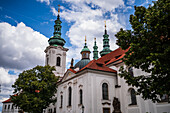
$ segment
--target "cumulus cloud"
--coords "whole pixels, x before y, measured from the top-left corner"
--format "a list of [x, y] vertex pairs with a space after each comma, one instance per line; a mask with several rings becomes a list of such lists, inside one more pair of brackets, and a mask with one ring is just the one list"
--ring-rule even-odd
[[135, 2], [135, 0], [127, 0], [126, 4], [129, 5], [133, 5]]
[[48, 6], [50, 4], [50, 0], [35, 0], [42, 3], [45, 2]]
[[[98, 51], [101, 51], [103, 48], [103, 42], [104, 26], [104, 22], [106, 19], [107, 23], [107, 30], [109, 35], [111, 48], [113, 50], [117, 48], [118, 46], [114, 43], [116, 42], [115, 33], [121, 29], [119, 28], [124, 28], [123, 23], [122, 25], [119, 21], [118, 14], [115, 14], [113, 11], [120, 6], [124, 6], [124, 2], [120, 0], [120, 1], [111, 0], [103, 1], [95, 0], [97, 1], [79, 0], [65, 0], [63, 1], [69, 3], [69, 9], [63, 7], [61, 12], [60, 13], [60, 17], [66, 20], [67, 22], [72, 24], [66, 34], [69, 38], [70, 42], [72, 45], [72, 47], [68, 47], [69, 49], [68, 53], [67, 62], [70, 62], [71, 58], [73, 58], [76, 60], [81, 58], [80, 52], [84, 45], [85, 34], [87, 37], [87, 44], [91, 52], [93, 51], [94, 40], [95, 36], [97, 39]], [[57, 10], [53, 7], [51, 7], [51, 10], [56, 17], [57, 14]], [[91, 53], [91, 60], [93, 56], [93, 53]], [[109, 12], [109, 15], [106, 15], [107, 12]]]
[[0, 67], [0, 82], [1, 86], [0, 99], [0, 106], [2, 106], [2, 102], [8, 99], [10, 94], [11, 96], [13, 94], [13, 90], [11, 86], [13, 85], [11, 84], [15, 84], [14, 83], [17, 78], [17, 75], [12, 75], [8, 74], [9, 69], [8, 71], [8, 69], [4, 69], [3, 67]]
[[11, 26], [10, 24], [3, 22], [1, 23], [0, 24], [0, 63], [0, 67], [3, 67], [7, 69], [16, 69], [21, 70], [31, 68], [37, 65], [43, 65], [44, 63], [44, 59], [45, 55], [44, 50], [45, 48], [48, 44], [48, 38], [38, 32], [33, 30], [32, 28], [28, 27], [23, 23], [22, 22], [17, 24], [17, 26]]

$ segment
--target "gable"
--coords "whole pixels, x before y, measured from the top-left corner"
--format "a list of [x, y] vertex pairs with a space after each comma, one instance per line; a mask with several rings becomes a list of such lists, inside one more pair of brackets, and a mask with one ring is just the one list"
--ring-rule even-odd
[[64, 75], [62, 79], [62, 82], [75, 76], [76, 74], [75, 75], [76, 72], [74, 70], [70, 69], [68, 69]]

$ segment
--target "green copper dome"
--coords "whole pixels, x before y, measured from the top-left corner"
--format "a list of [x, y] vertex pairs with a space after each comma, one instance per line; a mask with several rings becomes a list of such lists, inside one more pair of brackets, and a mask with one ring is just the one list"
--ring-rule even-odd
[[87, 48], [86, 38], [85, 36], [85, 45], [81, 52], [81, 53], [84, 52], [90, 52], [91, 53], [88, 47]]
[[84, 45], [84, 47], [81, 52], [81, 53], [84, 52], [90, 52], [90, 50], [86, 47], [88, 46], [85, 47]]
[[75, 64], [74, 69], [78, 68], [81, 69], [87, 65], [90, 61], [90, 59], [81, 59], [80, 61]]
[[58, 13], [57, 20], [55, 20], [54, 31], [53, 35], [48, 41], [49, 45], [56, 46], [61, 45], [59, 46], [64, 46], [66, 42], [61, 36], [61, 27], [62, 29], [61, 23], [63, 22], [61, 22], [59, 14]]

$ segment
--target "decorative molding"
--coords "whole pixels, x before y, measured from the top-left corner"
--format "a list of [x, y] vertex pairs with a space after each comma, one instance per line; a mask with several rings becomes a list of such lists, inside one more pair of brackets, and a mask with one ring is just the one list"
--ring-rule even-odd
[[120, 88], [122, 86], [120, 85], [115, 85], [115, 88]]
[[63, 94], [62, 90], [60, 93], [61, 94]]
[[112, 104], [108, 102], [103, 102], [102, 105], [107, 105], [105, 104], [110, 105]]
[[46, 47], [45, 51], [43, 52], [47, 53], [48, 50], [52, 48], [58, 49], [59, 48], [64, 51], [67, 51], [70, 50], [59, 45], [57, 46], [50, 46]]
[[77, 79], [73, 81], [74, 86], [76, 84], [77, 84]]
[[63, 56], [66, 56], [66, 52], [63, 52]]
[[80, 84], [79, 87], [80, 88], [82, 88], [84, 86]]
[[64, 87], [64, 89], [67, 88], [67, 85], [64, 85], [63, 89]]
[[59, 54], [55, 54], [58, 56], [62, 56], [62, 55], [58, 53]]
[[55, 54], [55, 50], [52, 50], [52, 53]]
[[68, 85], [70, 86], [72, 83], [73, 82], [69, 82]]

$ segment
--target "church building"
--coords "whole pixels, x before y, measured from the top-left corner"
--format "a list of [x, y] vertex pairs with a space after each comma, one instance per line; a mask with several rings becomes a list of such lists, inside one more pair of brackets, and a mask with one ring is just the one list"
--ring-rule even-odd
[[[74, 65], [74, 60], [72, 59], [70, 68], [66, 70], [66, 62], [67, 52], [69, 49], [64, 47], [66, 41], [61, 36], [61, 27], [62, 29], [61, 22], [59, 13], [55, 21], [54, 30], [53, 36], [48, 40], [49, 46], [45, 50], [46, 57], [45, 62], [46, 65], [55, 66], [56, 70], [54, 73], [61, 78], [57, 84], [58, 86], [56, 97], [57, 97], [57, 102], [53, 105], [52, 103], [46, 110], [45, 108], [44, 113], [170, 113], [170, 104], [167, 95], [162, 98], [162, 102], [158, 103], [154, 103], [150, 100], [145, 100], [141, 98], [141, 95], [135, 95], [136, 88], [128, 85], [124, 79], [118, 76], [120, 67], [123, 66], [130, 72], [133, 77], [143, 74], [147, 76], [147, 73], [142, 71], [143, 70], [133, 68], [125, 65], [121, 58], [123, 58], [125, 54], [128, 50], [123, 50], [119, 48], [115, 50], [110, 50], [109, 37], [107, 32], [106, 23], [103, 38], [103, 48], [99, 53], [96, 38], [94, 41], [93, 52], [88, 48], [88, 44], [85, 36], [85, 42], [84, 46], [80, 52], [81, 60]], [[12, 103], [9, 99], [3, 102], [3, 108], [2, 113], [16, 113], [19, 112], [12, 107]], [[90, 55], [93, 55], [93, 59], [90, 59]], [[100, 58], [98, 54], [100, 54]]]

